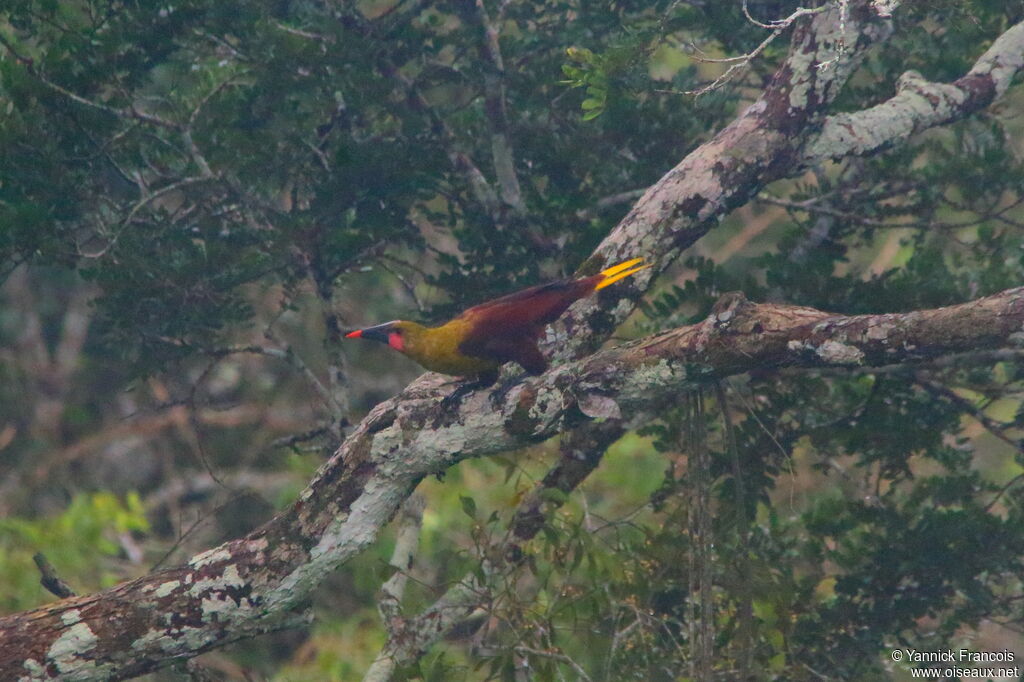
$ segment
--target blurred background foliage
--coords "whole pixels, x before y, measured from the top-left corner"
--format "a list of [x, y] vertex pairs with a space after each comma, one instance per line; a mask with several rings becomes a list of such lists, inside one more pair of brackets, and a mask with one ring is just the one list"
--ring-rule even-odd
[[[571, 273], [644, 190], [754, 99], [785, 54], [785, 35], [726, 86], [692, 96], [725, 68], [699, 59], [748, 53], [766, 37], [735, 2], [530, 0], [333, 2], [9, 0], [0, 9], [0, 605], [5, 613], [48, 602], [30, 558], [41, 550], [76, 591], [91, 591], [247, 532], [289, 503], [355, 420], [418, 374], [414, 365], [375, 346], [339, 343], [342, 328], [401, 317], [430, 321], [515, 288]], [[723, 679], [896, 679], [887, 647], [1024, 649], [1024, 522], [1021, 369], [1015, 363], [967, 363], [867, 373], [766, 372], [727, 381], [724, 405], [709, 392], [702, 415], [687, 418], [678, 410], [612, 446], [597, 470], [529, 543], [485, 615], [401, 674], [408, 679], [602, 679], [684, 680], [693, 671], [694, 499], [711, 495], [710, 569], [714, 666]], [[723, 291], [848, 313], [905, 311], [965, 301], [1022, 283], [1023, 93], [1018, 85], [992, 109], [869, 159], [849, 159], [773, 185], [688, 252], [619, 334], [629, 336], [700, 320]], [[202, 664], [224, 679], [358, 680], [385, 640], [375, 602], [393, 540], [342, 567], [317, 594], [315, 625], [205, 655]], [[404, 609], [414, 614], [474, 567], [558, 451], [555, 442], [500, 458], [466, 463], [420, 487], [429, 502]], [[910, 67], [942, 82], [960, 77], [998, 34], [1024, 17], [1020, 0], [907, 3], [895, 13], [895, 37], [870, 55], [843, 92], [836, 109], [857, 110], [892, 96], [897, 77]], [[706, 435], [708, 478], [701, 485], [690, 466], [695, 422]], [[785, 17], [798, 3], [754, 0], [748, 8], [761, 21]], [[488, 28], [498, 34], [503, 71], [489, 50]]]

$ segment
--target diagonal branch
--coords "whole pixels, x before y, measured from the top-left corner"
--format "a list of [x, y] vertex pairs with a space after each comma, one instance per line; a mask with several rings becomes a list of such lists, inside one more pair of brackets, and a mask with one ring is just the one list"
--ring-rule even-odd
[[382, 69], [385, 74], [398, 80], [406, 89], [408, 102], [414, 111], [423, 113], [430, 118], [433, 132], [444, 142], [446, 154], [453, 168], [467, 183], [474, 198], [496, 222], [500, 212], [500, 206], [497, 194], [484, 175], [468, 155], [459, 149], [456, 136], [448, 124], [434, 109], [417, 87], [413, 81], [391, 65], [385, 64]]
[[519, 504], [507, 534], [492, 543], [484, 550], [480, 570], [467, 573], [432, 604], [415, 616], [401, 621], [398, 627], [391, 630], [381, 653], [364, 677], [364, 682], [381, 679], [380, 672], [411, 664], [462, 623], [475, 614], [484, 612], [491, 599], [493, 587], [505, 571], [518, 565], [525, 558], [520, 546], [538, 533], [552, 513], [562, 506], [562, 500], [595, 470], [609, 445], [624, 433], [622, 426], [613, 420], [589, 425], [569, 433], [560, 447], [560, 460]]
[[[469, 457], [485, 456], [530, 444], [598, 418], [616, 419], [626, 426], [647, 422], [683, 391], [723, 376], [769, 367], [844, 367], [889, 366], [953, 353], [1020, 345], [1024, 313], [1024, 289], [1014, 289], [967, 304], [904, 314], [847, 317], [804, 308], [750, 304], [737, 295], [722, 301], [708, 320], [556, 366], [547, 373], [517, 385], [492, 407], [487, 394], [473, 394], [455, 414], [442, 408], [439, 398], [450, 388], [438, 375], [426, 375], [393, 399], [378, 405], [351, 434], [292, 506], [253, 533], [193, 557], [190, 562], [109, 589], [0, 619], [0, 678], [125, 679], [266, 630], [300, 604], [331, 570], [366, 549], [423, 477]], [[799, 173], [808, 139], [825, 119], [833, 100], [868, 48], [889, 36], [891, 25], [869, 0], [851, 1], [845, 27], [840, 29], [840, 9], [835, 5], [794, 30], [791, 52], [762, 96], [716, 137], [693, 152], [649, 190], [579, 271], [594, 272], [607, 262], [641, 255], [657, 266], [625, 284], [576, 305], [547, 335], [546, 349], [562, 363], [598, 347], [633, 309], [652, 279], [731, 210], [755, 196], [769, 181]], [[1015, 66], [998, 56], [989, 72], [996, 75], [992, 99]], [[856, 38], [845, 42], [845, 57], [828, 70], [816, 67], [835, 59], [841, 34]], [[931, 126], [945, 121], [919, 112]]]
[[[790, 52], [759, 99], [713, 138], [696, 149], [644, 193], [635, 206], [577, 271], [581, 275], [599, 271], [606, 264], [640, 256], [655, 265], [634, 278], [631, 286], [610, 288], [605, 296], [577, 303], [549, 332], [544, 348], [561, 360], [577, 357], [598, 347], [632, 311], [650, 283], [684, 250], [714, 228], [729, 211], [748, 202], [771, 181], [800, 173], [795, 162], [800, 147], [824, 117], [847, 79], [863, 60], [866, 50], [888, 38], [892, 31], [891, 21], [878, 15], [868, 0], [850, 1], [844, 27], [840, 27], [843, 10], [837, 3], [794, 28]], [[834, 68], [817, 68], [824, 63], [834, 63]], [[835, 59], [842, 48], [844, 59]]]
[[90, 100], [71, 91], [50, 80], [37, 68], [33, 59], [18, 52], [14, 45], [0, 32], [0, 43], [17, 62], [25, 67], [26, 71], [37, 81], [51, 90], [80, 105], [99, 110], [124, 119], [133, 119], [171, 130], [182, 131], [183, 127], [181, 124], [139, 111], [133, 106], [126, 108], [118, 108]]
[[[378, 607], [390, 639], [400, 635], [404, 627], [404, 621], [401, 616], [401, 601], [419, 542], [419, 536], [426, 499], [417, 494], [412, 494], [403, 505], [400, 524], [392, 557], [389, 565], [396, 571], [381, 587]], [[364, 677], [364, 682], [385, 682], [392, 678], [398, 662], [383, 651], [367, 671]]]
[[820, 133], [811, 139], [804, 149], [801, 163], [807, 166], [850, 155], [866, 155], [902, 142], [922, 130], [961, 119], [990, 105], [1004, 95], [1013, 79], [1024, 67], [1024, 21], [1006, 30], [977, 61], [969, 72], [950, 84], [929, 82], [915, 71], [907, 71], [898, 81], [896, 95], [888, 101], [858, 112], [836, 114], [825, 119]]
[[[466, 182], [474, 198], [496, 222], [500, 212], [500, 202], [497, 194], [482, 172], [464, 151], [459, 149], [455, 133], [417, 86], [414, 80], [401, 72], [400, 67], [386, 57], [382, 57], [379, 64], [380, 71], [387, 77], [396, 80], [404, 89], [407, 104], [415, 111], [428, 117], [431, 122], [431, 128], [435, 135], [443, 142], [446, 154], [452, 167]], [[344, 25], [366, 38], [375, 34], [375, 28], [360, 11], [352, 6], [342, 5]]]
[[[885, 3], [862, 1], [850, 2], [844, 28], [840, 28], [842, 8], [836, 4], [795, 29], [790, 53], [763, 94], [732, 123], [693, 152], [646, 191], [628, 215], [607, 236], [577, 273], [592, 274], [605, 264], [640, 256], [655, 265], [633, 279], [632, 285], [610, 289], [601, 298], [582, 301], [549, 330], [544, 349], [561, 359], [575, 358], [599, 346], [630, 313], [651, 282], [684, 250], [720, 223], [728, 212], [748, 202], [773, 180], [801, 175], [807, 167], [826, 160], [873, 153], [881, 148], [903, 143], [913, 133], [966, 117], [1002, 97], [1014, 76], [1024, 69], [1024, 21], [1000, 35], [967, 74], [951, 85], [928, 84], [913, 76], [904, 78], [904, 90], [916, 89], [863, 112], [828, 116], [829, 108], [846, 80], [861, 62], [867, 49], [887, 39], [892, 30]], [[819, 69], [818, 65], [831, 62], [835, 68]], [[840, 48], [845, 56], [836, 61]]]
[[705, 322], [648, 337], [554, 368], [511, 389], [489, 410], [490, 395], [477, 393], [467, 398], [456, 412], [448, 411], [438, 398], [448, 389], [445, 379], [432, 374], [372, 410], [291, 507], [251, 534], [196, 555], [185, 565], [157, 572], [92, 595], [72, 598], [0, 619], [0, 679], [64, 676], [79, 679], [122, 679], [163, 667], [176, 660], [261, 632], [294, 610], [331, 571], [372, 544], [381, 530], [423, 477], [468, 458], [494, 454], [530, 444], [598, 418], [615, 419], [627, 427], [649, 421], [683, 392], [725, 376], [757, 369], [786, 366], [853, 368], [910, 361], [950, 353], [1020, 344], [1024, 317], [1024, 286], [957, 306], [899, 314], [844, 316], [801, 307], [750, 303], [739, 294], [725, 295]]
[[1014, 425], [1000, 422], [990, 416], [980, 407], [957, 393], [946, 385], [932, 380], [924, 373], [918, 372], [915, 377], [915, 382], [935, 398], [947, 400], [963, 412], [968, 414], [985, 428], [992, 435], [1012, 447], [1020, 453], [1024, 455], [1024, 439], [1011, 437], [1006, 431]]

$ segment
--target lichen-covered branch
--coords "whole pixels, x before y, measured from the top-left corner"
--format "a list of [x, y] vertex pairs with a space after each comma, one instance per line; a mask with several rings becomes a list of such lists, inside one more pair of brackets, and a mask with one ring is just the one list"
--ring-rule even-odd
[[952, 84], [929, 84], [912, 72], [902, 77], [900, 93], [889, 101], [861, 112], [828, 115], [833, 101], [868, 49], [887, 39], [892, 31], [890, 15], [896, 3], [849, 1], [844, 27], [838, 3], [795, 28], [789, 55], [759, 99], [709, 141], [697, 148], [644, 193], [632, 210], [602, 242], [580, 270], [580, 275], [598, 271], [603, 264], [641, 255], [656, 266], [633, 277], [632, 286], [615, 287], [606, 299], [581, 301], [549, 331], [547, 350], [562, 359], [577, 357], [599, 346], [611, 331], [631, 313], [650, 282], [684, 250], [717, 225], [732, 210], [746, 203], [772, 181], [801, 174], [808, 166], [830, 159], [864, 155], [905, 142], [913, 133], [964, 118], [998, 100], [1024, 66], [1024, 21], [1003, 32], [965, 75]]
[[382, 652], [364, 678], [364, 682], [383, 679], [377, 671], [411, 664], [427, 652], [433, 645], [475, 614], [485, 612], [492, 599], [493, 588], [505, 568], [515, 568], [524, 556], [520, 546], [538, 533], [549, 516], [562, 505], [562, 500], [595, 470], [608, 447], [625, 432], [617, 420], [606, 420], [599, 423], [586, 425], [568, 434], [560, 446], [560, 457], [557, 463], [518, 505], [507, 532], [483, 550], [480, 570], [469, 572], [445, 591], [439, 599], [416, 615], [402, 620], [390, 631]]
[[1015, 75], [1024, 69], [1024, 21], [1004, 32], [977, 61], [969, 72], [951, 84], [927, 82], [917, 71], [907, 71], [898, 81], [896, 95], [885, 102], [861, 111], [830, 116], [824, 121], [821, 131], [809, 141], [803, 153], [802, 165], [809, 165], [854, 154], [865, 155], [894, 145], [925, 129], [963, 118], [992, 104], [1005, 93]]
[[655, 266], [635, 276], [631, 286], [615, 287], [606, 299], [581, 301], [550, 330], [546, 348], [561, 359], [575, 358], [598, 347], [617, 325], [630, 314], [649, 283], [684, 250], [717, 225], [728, 212], [746, 203], [771, 181], [798, 173], [799, 150], [829, 112], [830, 106], [869, 48], [885, 40], [892, 32], [891, 20], [883, 16], [866, 0], [846, 2], [846, 16], [838, 3], [795, 26], [789, 54], [759, 98], [711, 140], [697, 148], [644, 193], [632, 210], [602, 242], [577, 274], [597, 272], [604, 264], [641, 256]]
[[723, 376], [769, 367], [858, 367], [910, 361], [955, 352], [1024, 344], [1024, 287], [960, 305], [901, 314], [845, 316], [799, 307], [750, 303], [739, 294], [724, 297], [707, 320], [597, 353], [581, 360], [558, 366], [513, 388], [491, 408], [489, 393], [473, 393], [455, 412], [446, 408], [438, 398], [450, 390], [448, 379], [430, 374], [398, 396], [375, 407], [290, 508], [250, 534], [195, 556], [185, 565], [161, 571], [92, 595], [68, 598], [51, 605], [0, 619], [0, 679], [125, 679], [267, 629], [292, 612], [331, 571], [368, 547], [422, 478], [467, 458], [489, 455], [537, 442], [595, 419], [615, 419], [627, 426], [647, 421], [681, 392]]
[[[390, 640], [396, 637], [404, 625], [401, 610], [401, 602], [408, 579], [408, 571], [412, 568], [419, 542], [419, 537], [426, 500], [421, 495], [412, 494], [402, 506], [401, 519], [392, 556], [389, 564], [396, 572], [382, 585], [379, 596], [378, 607]], [[363, 682], [386, 682], [391, 679], [398, 663], [393, 657], [389, 656], [385, 650], [377, 658], [364, 675]]]
[[[738, 295], [725, 299], [705, 322], [589, 355], [632, 310], [653, 278], [733, 208], [745, 203], [772, 180], [797, 174], [807, 161], [810, 139], [828, 134], [831, 103], [868, 48], [887, 38], [892, 28], [877, 2], [851, 0], [843, 29], [837, 5], [796, 26], [789, 55], [760, 98], [714, 138], [693, 152], [651, 188], [580, 270], [593, 273], [606, 263], [640, 255], [656, 266], [577, 305], [547, 332], [546, 349], [559, 362], [544, 375], [519, 383], [493, 406], [487, 393], [472, 394], [457, 411], [446, 410], [438, 398], [452, 390], [448, 379], [428, 374], [398, 396], [377, 406], [346, 440], [291, 507], [254, 532], [193, 557], [186, 565], [164, 570], [92, 595], [72, 597], [45, 607], [0, 619], [0, 679], [126, 679], [279, 625], [331, 571], [368, 547], [422, 478], [462, 460], [518, 448], [600, 418], [630, 425], [648, 421], [681, 392], [719, 377], [767, 367], [845, 367], [888, 366], [956, 352], [1021, 345], [1024, 338], [1024, 290], [1016, 289], [960, 306], [902, 314], [847, 317], [804, 308], [750, 304]], [[911, 132], [962, 116], [996, 99], [1019, 69], [1020, 28], [1015, 27], [999, 38], [961, 85], [975, 94], [952, 108], [943, 100], [933, 104], [942, 115], [914, 106]], [[495, 203], [494, 192], [466, 159], [450, 149], [451, 159], [483, 193], [483, 203]], [[868, 153], [872, 148], [849, 145], [849, 154]], [[409, 99], [414, 106], [426, 105], [412, 90]]]

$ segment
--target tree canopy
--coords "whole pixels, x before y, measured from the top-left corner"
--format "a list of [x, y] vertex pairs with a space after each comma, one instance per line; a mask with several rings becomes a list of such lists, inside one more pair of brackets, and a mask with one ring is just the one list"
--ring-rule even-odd
[[[1020, 2], [797, 2], [420, 0], [126, 3], [103, 0], [10, 0], [0, 10], [0, 462], [0, 671], [12, 679], [124, 679], [175, 666], [196, 678], [341, 679], [871, 679], [919, 665], [889, 656], [899, 648], [1024, 651], [1024, 521], [1021, 345], [1024, 332], [1024, 90], [1024, 5]], [[575, 306], [542, 339], [552, 369], [533, 379], [507, 368], [502, 391], [478, 391], [456, 406], [440, 401], [455, 385], [379, 348], [343, 342], [342, 330], [396, 318], [435, 322], [498, 294], [640, 256], [654, 267]]]

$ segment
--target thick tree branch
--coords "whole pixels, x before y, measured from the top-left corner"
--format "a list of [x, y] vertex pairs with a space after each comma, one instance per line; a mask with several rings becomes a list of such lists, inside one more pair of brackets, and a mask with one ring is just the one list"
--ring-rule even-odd
[[[605, 297], [579, 302], [549, 330], [545, 349], [560, 359], [577, 357], [598, 347], [617, 325], [629, 315], [652, 280], [674, 261], [675, 257], [718, 224], [729, 211], [746, 203], [771, 181], [797, 174], [800, 148], [828, 113], [829, 107], [868, 49], [889, 37], [892, 31], [891, 21], [879, 15], [868, 0], [850, 1], [843, 27], [841, 6], [835, 4], [794, 29], [790, 53], [760, 98], [712, 139], [699, 147], [645, 192], [633, 209], [597, 248], [593, 256], [579, 269], [578, 274], [592, 274], [606, 264], [641, 255], [655, 266], [636, 275], [631, 286], [611, 287]], [[825, 63], [833, 65], [829, 69], [818, 68]]]
[[1024, 68], [1024, 21], [1005, 31], [978, 60], [968, 73], [950, 84], [928, 82], [916, 71], [905, 72], [897, 84], [897, 94], [889, 100], [866, 110], [829, 116], [824, 122], [820, 133], [811, 139], [803, 152], [802, 165], [810, 165], [850, 155], [866, 155], [904, 141], [912, 135], [928, 128], [961, 119], [990, 105], [1004, 95], [1013, 78]]
[[622, 345], [553, 369], [515, 387], [491, 410], [487, 393], [470, 395], [455, 413], [446, 410], [438, 398], [449, 389], [447, 380], [430, 374], [397, 397], [378, 405], [326, 464], [292, 507], [249, 535], [197, 555], [185, 565], [155, 573], [93, 595], [70, 598], [45, 607], [0, 619], [0, 679], [124, 679], [267, 629], [300, 604], [330, 571], [367, 548], [422, 478], [462, 460], [522, 447], [597, 418], [620, 419], [626, 426], [649, 420], [683, 391], [722, 377], [764, 367], [885, 365], [953, 352], [1018, 345], [1024, 342], [1024, 287], [960, 305], [901, 314], [845, 316], [799, 307], [749, 303], [739, 294], [724, 297], [707, 321]]
[[[370, 545], [422, 477], [462, 460], [521, 447], [597, 418], [616, 419], [627, 425], [646, 422], [682, 392], [713, 379], [764, 367], [845, 367], [886, 366], [956, 352], [1021, 345], [1024, 321], [1024, 289], [1014, 289], [966, 305], [902, 314], [847, 317], [804, 308], [750, 304], [737, 295], [722, 302], [708, 320], [560, 365], [511, 389], [494, 409], [485, 393], [470, 396], [455, 414], [442, 409], [438, 398], [451, 389], [446, 379], [428, 374], [397, 397], [377, 406], [326, 464], [292, 507], [249, 535], [193, 557], [187, 565], [161, 571], [93, 595], [72, 598], [38, 609], [0, 619], [0, 679], [124, 679], [276, 626], [332, 570]], [[807, 157], [808, 140], [825, 120], [831, 103], [868, 48], [889, 36], [891, 25], [867, 0], [851, 1], [844, 29], [836, 6], [795, 29], [790, 54], [761, 98], [714, 138], [696, 150], [650, 189], [581, 269], [584, 274], [626, 257], [643, 256], [657, 266], [576, 306], [547, 334], [546, 349], [559, 360], [577, 357], [599, 346], [631, 311], [653, 278], [683, 250], [709, 231], [730, 210], [746, 202], [772, 180], [799, 173]], [[994, 84], [991, 99], [978, 94], [951, 115], [962, 116], [996, 98], [1019, 67], [997, 55], [986, 77]], [[817, 67], [835, 59], [844, 34], [844, 57], [827, 70]], [[953, 120], [916, 112], [928, 126]], [[1015, 44], [1016, 26], [995, 44]]]
[[[391, 641], [405, 628], [401, 610], [401, 603], [408, 577], [408, 572], [412, 567], [419, 542], [419, 537], [425, 505], [425, 498], [417, 494], [412, 494], [402, 506], [401, 520], [392, 556], [389, 564], [396, 572], [381, 586], [378, 607]], [[385, 649], [376, 659], [364, 675], [363, 682], [385, 682], [390, 681], [399, 662], [393, 657], [388, 655]]]
[[467, 573], [432, 604], [414, 617], [403, 620], [398, 627], [391, 630], [382, 652], [364, 678], [364, 682], [382, 677], [371, 677], [371, 673], [383, 668], [390, 670], [413, 663], [462, 623], [479, 613], [485, 613], [492, 599], [494, 587], [508, 568], [514, 569], [525, 556], [519, 546], [536, 535], [553, 512], [562, 506], [562, 500], [595, 470], [608, 447], [625, 432], [617, 421], [607, 420], [596, 424], [588, 424], [570, 433], [561, 445], [559, 461], [519, 504], [507, 533], [484, 549], [480, 570]]
[[[831, 103], [869, 48], [887, 39], [892, 30], [887, 3], [850, 1], [844, 28], [840, 28], [841, 9], [837, 4], [795, 29], [790, 53], [761, 97], [715, 137], [697, 149], [644, 193], [632, 210], [597, 248], [594, 254], [579, 270], [580, 275], [596, 272], [602, 265], [641, 255], [656, 266], [637, 275], [630, 286], [610, 288], [603, 298], [582, 301], [549, 330], [545, 349], [560, 359], [575, 358], [599, 346], [611, 331], [630, 314], [652, 280], [684, 250], [717, 225], [728, 212], [750, 200], [771, 181], [801, 174], [808, 166], [823, 160], [870, 153], [905, 141], [911, 134], [968, 116], [1001, 97], [1024, 63], [1024, 23], [1015, 25], [999, 36], [968, 74], [951, 85], [925, 84], [911, 76], [903, 89], [915, 89], [864, 112], [827, 116]], [[879, 130], [889, 131], [886, 139], [865, 137]], [[880, 120], [882, 115], [894, 117], [894, 122]], [[841, 45], [844, 56], [836, 60]], [[817, 68], [828, 62], [833, 68]]]

